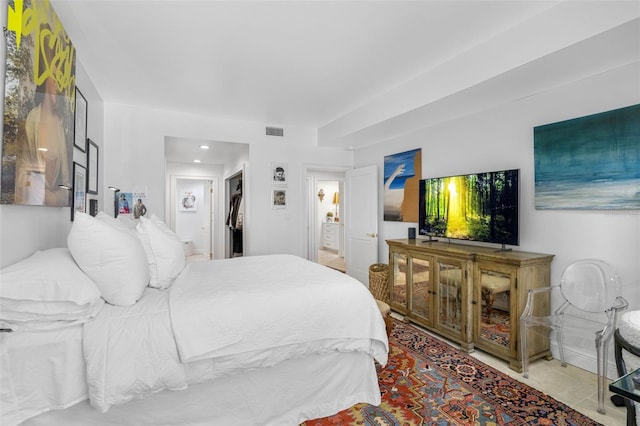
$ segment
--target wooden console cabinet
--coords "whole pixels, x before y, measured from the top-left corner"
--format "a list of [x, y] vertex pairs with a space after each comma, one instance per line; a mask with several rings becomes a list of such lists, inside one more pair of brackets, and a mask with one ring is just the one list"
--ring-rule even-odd
[[[519, 318], [526, 304], [528, 289], [550, 286], [550, 265], [554, 255], [516, 251], [498, 251], [494, 248], [437, 241], [400, 239], [386, 241], [389, 247], [390, 287], [390, 305], [393, 310], [404, 315], [406, 320], [421, 325], [427, 329], [459, 343], [463, 350], [470, 352], [476, 347], [509, 362], [512, 369], [521, 372], [521, 355], [519, 345]], [[551, 356], [548, 340], [542, 336], [532, 336], [528, 341], [529, 360]], [[549, 300], [538, 304], [536, 316], [549, 315]]]

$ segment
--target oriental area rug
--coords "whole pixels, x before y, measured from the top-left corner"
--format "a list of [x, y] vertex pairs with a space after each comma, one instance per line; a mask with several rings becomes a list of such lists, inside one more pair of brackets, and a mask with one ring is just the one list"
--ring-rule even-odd
[[382, 398], [381, 406], [359, 404], [333, 416], [305, 422], [302, 426], [356, 425], [375, 426], [459, 425], [471, 426], [515, 425], [570, 425], [575, 426], [594, 425], [598, 423], [554, 399], [504, 374], [446, 343], [427, 334], [412, 325], [394, 320], [390, 341], [389, 361], [386, 367], [378, 369], [378, 377]]

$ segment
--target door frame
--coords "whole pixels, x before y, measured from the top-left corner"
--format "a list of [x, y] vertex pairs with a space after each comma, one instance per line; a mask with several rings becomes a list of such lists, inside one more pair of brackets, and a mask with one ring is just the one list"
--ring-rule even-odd
[[215, 208], [218, 204], [218, 192], [219, 194], [217, 177], [213, 176], [174, 175], [170, 175], [169, 200], [168, 204], [169, 208], [169, 226], [171, 230], [176, 231], [176, 212], [174, 207], [173, 201], [177, 199], [177, 180], [189, 180], [206, 181], [210, 182], [210, 186], [209, 219], [209, 257], [213, 259], [215, 251], [213, 247], [217, 247], [216, 240], [217, 235], [215, 231], [216, 217], [216, 213]]
[[[304, 188], [305, 197], [306, 201], [304, 215], [305, 219], [302, 224], [304, 229], [302, 233], [305, 237], [305, 243], [306, 259], [317, 263], [318, 259], [317, 257], [319, 236], [315, 225], [315, 220], [318, 214], [316, 200], [318, 189], [317, 180], [334, 180], [339, 182], [341, 191], [345, 191], [345, 187], [344, 183], [346, 170], [347, 172], [352, 167], [344, 166], [333, 166], [313, 164], [303, 164]], [[341, 212], [341, 217], [344, 217], [344, 201], [348, 195], [346, 192], [341, 194], [339, 207]], [[327, 174], [327, 176], [319, 177], [318, 174]], [[346, 262], [346, 251], [343, 250]], [[335, 176], [328, 176], [333, 173]]]
[[244, 199], [243, 226], [242, 240], [243, 248], [243, 255], [247, 256], [247, 243], [246, 232], [247, 217], [246, 213], [247, 209], [247, 198], [246, 190], [247, 186], [246, 181], [246, 172], [244, 164], [242, 168], [224, 178], [225, 196], [225, 205], [223, 211], [223, 217], [222, 221], [225, 231], [223, 232], [224, 250], [224, 258], [231, 258], [232, 254], [231, 245], [232, 241], [231, 236], [231, 230], [226, 226], [225, 222], [229, 212], [229, 204], [235, 189], [231, 187], [231, 182], [240, 179], [242, 184], [241, 192]]

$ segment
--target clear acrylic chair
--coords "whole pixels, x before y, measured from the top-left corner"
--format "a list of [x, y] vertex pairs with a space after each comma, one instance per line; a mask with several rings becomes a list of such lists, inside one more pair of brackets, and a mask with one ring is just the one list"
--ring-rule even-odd
[[[595, 343], [597, 359], [598, 394], [598, 412], [605, 414], [604, 401], [606, 390], [606, 377], [608, 352], [607, 347], [615, 330], [618, 312], [628, 306], [627, 302], [620, 294], [620, 280], [616, 271], [608, 264], [600, 260], [587, 259], [577, 261], [571, 264], [563, 271], [559, 285], [529, 290], [526, 305], [520, 319], [520, 335], [523, 377], [527, 378], [529, 362], [527, 348], [527, 330], [543, 330], [547, 333], [555, 332], [562, 366], [566, 366], [563, 336], [566, 331], [566, 318], [570, 317], [598, 325], [595, 334]], [[544, 306], [549, 306], [549, 294], [556, 289], [560, 295], [561, 305], [552, 314], [545, 316], [535, 316]]]

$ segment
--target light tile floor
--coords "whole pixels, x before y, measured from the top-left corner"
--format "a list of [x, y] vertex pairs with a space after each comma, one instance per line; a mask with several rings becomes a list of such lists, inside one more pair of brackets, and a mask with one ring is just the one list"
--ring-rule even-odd
[[336, 251], [330, 250], [318, 250], [318, 263], [332, 268], [343, 272], [346, 271], [345, 262], [344, 257], [340, 257]]
[[[543, 359], [532, 362], [529, 367], [529, 378], [525, 379], [521, 374], [510, 369], [508, 363], [480, 350], [476, 350], [470, 355], [491, 366], [497, 370], [542, 392], [565, 404], [573, 409], [606, 426], [624, 426], [626, 422], [626, 408], [614, 406], [610, 400], [611, 392], [607, 391], [605, 399], [605, 406], [606, 414], [597, 413], [597, 376], [591, 372], [569, 365], [562, 367], [560, 361], [556, 359], [549, 361]], [[454, 346], [460, 348], [458, 345], [430, 332], [425, 330], [429, 334], [441, 339]], [[393, 313], [394, 318], [402, 320], [401, 316]]]

